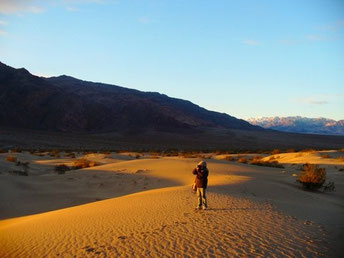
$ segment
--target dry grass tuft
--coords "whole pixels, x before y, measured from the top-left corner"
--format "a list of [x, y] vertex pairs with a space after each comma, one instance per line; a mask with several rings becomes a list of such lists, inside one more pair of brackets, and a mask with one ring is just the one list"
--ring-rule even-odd
[[344, 162], [344, 157], [338, 157], [337, 160], [341, 162]]
[[86, 159], [82, 158], [83, 159], [78, 159], [73, 162], [73, 166], [75, 169], [79, 169], [83, 168], [92, 167], [100, 165], [101, 164], [95, 161], [90, 161]]
[[74, 152], [69, 152], [67, 153], [63, 156], [71, 158], [75, 158], [76, 156]]
[[303, 165], [302, 172], [300, 176], [298, 181], [302, 184], [304, 188], [311, 190], [316, 190], [320, 188], [324, 183], [326, 179], [326, 169], [324, 168], [320, 168], [316, 165], [307, 163]]
[[65, 172], [71, 170], [71, 168], [64, 164], [59, 165], [55, 166], [54, 170], [59, 174], [65, 174]]
[[224, 160], [231, 161], [235, 161], [236, 159], [232, 156], [229, 155], [225, 157]]
[[263, 156], [255, 156], [250, 162], [251, 165], [263, 166], [279, 168], [283, 168], [285, 167], [281, 164], [273, 157], [270, 158], [269, 161], [262, 161]]
[[248, 162], [246, 157], [242, 157], [238, 159], [238, 162], [241, 163], [247, 163]]
[[284, 166], [283, 165], [278, 163], [278, 161], [264, 161], [258, 160], [260, 161], [253, 161], [249, 164], [260, 166], [272, 167], [277, 168], [284, 168]]
[[15, 156], [10, 155], [6, 157], [6, 161], [11, 162], [16, 162], [17, 161], [17, 157]]
[[306, 149], [299, 151], [302, 152], [309, 153], [313, 153], [317, 151], [314, 149], [309, 148], [311, 149]]
[[271, 153], [272, 155], [279, 154], [282, 152], [278, 149], [274, 149]]

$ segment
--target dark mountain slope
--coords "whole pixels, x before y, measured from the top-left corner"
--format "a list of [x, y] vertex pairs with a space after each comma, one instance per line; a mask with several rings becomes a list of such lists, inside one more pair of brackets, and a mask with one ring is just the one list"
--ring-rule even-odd
[[157, 131], [184, 132], [196, 131], [201, 128], [219, 128], [253, 130], [264, 130], [259, 127], [250, 125], [248, 122], [223, 114], [206, 110], [188, 101], [172, 98], [162, 94], [135, 90], [112, 85], [82, 81], [68, 76], [63, 76], [48, 78], [43, 78], [32, 75], [26, 69], [15, 69], [0, 63], [0, 103], [2, 107], [0, 111], [0, 126], [41, 130], [73, 132], [135, 132], [150, 129]]

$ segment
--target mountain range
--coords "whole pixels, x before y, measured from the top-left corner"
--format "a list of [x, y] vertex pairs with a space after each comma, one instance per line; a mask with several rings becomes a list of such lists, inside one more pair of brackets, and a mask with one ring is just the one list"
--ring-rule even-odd
[[0, 62], [0, 148], [6, 149], [13, 148], [39, 149], [48, 148], [91, 150], [109, 149], [114, 150], [161, 150], [165, 149], [192, 150], [217, 150], [222, 149], [243, 150], [283, 148], [342, 148], [344, 144], [344, 137], [298, 134], [294, 134], [265, 129], [224, 113], [210, 111], [186, 100], [174, 98], [155, 92], [145, 92], [114, 85], [84, 81], [65, 75], [47, 78], [33, 75], [24, 68], [16, 69]]
[[260, 126], [264, 128], [282, 131], [289, 132], [300, 133], [315, 134], [338, 135], [344, 135], [344, 120], [337, 121], [332, 119], [322, 118], [308, 118], [299, 116], [281, 117], [276, 116], [274, 117], [251, 118], [247, 120], [247, 121], [254, 125]]
[[113, 85], [83, 81], [72, 77], [63, 75], [57, 77], [45, 78], [32, 75], [25, 68], [15, 69], [0, 62], [0, 103], [1, 107], [0, 114], [0, 125], [21, 128], [56, 131], [73, 132], [135, 132], [150, 129], [161, 131], [193, 131], [203, 127], [254, 130], [262, 130], [259, 126], [254, 126], [243, 120], [237, 119], [227, 114], [209, 111], [188, 101], [169, 97], [155, 92], [144, 92]]

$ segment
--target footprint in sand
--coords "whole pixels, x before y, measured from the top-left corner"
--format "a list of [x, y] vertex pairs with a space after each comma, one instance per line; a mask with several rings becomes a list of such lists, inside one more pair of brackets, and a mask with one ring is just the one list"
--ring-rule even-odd
[[89, 246], [87, 246], [83, 248], [83, 250], [84, 248], [87, 253], [94, 252], [95, 250], [96, 249]]
[[124, 240], [128, 237], [125, 236], [119, 236], [118, 239]]

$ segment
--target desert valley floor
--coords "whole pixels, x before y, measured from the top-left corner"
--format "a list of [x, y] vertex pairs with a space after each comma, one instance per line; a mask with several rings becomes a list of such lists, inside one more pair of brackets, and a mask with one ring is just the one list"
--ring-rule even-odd
[[[344, 152], [336, 151], [285, 153], [273, 155], [284, 168], [264, 167], [229, 161], [227, 155], [208, 154], [202, 157], [169, 157], [154, 154], [116, 153], [76, 153], [76, 158], [60, 153], [52, 157], [45, 153], [32, 153], [27, 152], [13, 153], [18, 163], [7, 161], [8, 153], [0, 153], [0, 257], [155, 257], [160, 256], [179, 257], [341, 257], [344, 253], [342, 242], [344, 235], [344, 160]], [[326, 168], [328, 181], [334, 181], [336, 187], [334, 192], [311, 192], [303, 190], [296, 181], [301, 165], [307, 162], [317, 164]], [[195, 210], [196, 198], [190, 187], [195, 177], [190, 172], [202, 158], [207, 162], [210, 171], [208, 193], [209, 210]], [[56, 165], [72, 166], [75, 159], [82, 158], [94, 163], [98, 166], [71, 170], [59, 174], [54, 171]], [[27, 171], [29, 176], [20, 176], [14, 171]], [[254, 154], [241, 154], [248, 158]], [[272, 156], [266, 155], [265, 160], [270, 160]]]

